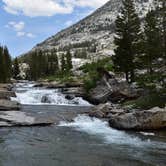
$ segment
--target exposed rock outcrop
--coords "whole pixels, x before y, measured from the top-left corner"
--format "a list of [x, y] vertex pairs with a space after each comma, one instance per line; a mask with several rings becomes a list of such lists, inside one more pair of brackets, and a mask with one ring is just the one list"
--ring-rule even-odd
[[128, 113], [116, 114], [115, 116], [111, 116], [109, 120], [109, 122], [110, 126], [118, 129], [133, 130], [150, 130], [166, 128], [166, 107], [163, 109], [156, 107], [154, 108], [149, 110], [139, 111], [135, 111]]
[[[54, 49], [60, 50], [59, 53], [61, 56], [61, 50], [64, 51], [64, 50], [69, 48], [74, 52], [81, 49], [85, 49], [90, 48], [90, 50], [94, 50], [94, 46], [96, 47], [95, 51], [89, 51], [88, 54], [88, 58], [93, 59], [97, 59], [105, 56], [109, 56], [113, 54], [113, 50], [114, 46], [112, 41], [113, 41], [114, 34], [115, 28], [115, 20], [119, 13], [122, 5], [122, 0], [110, 0], [104, 5], [93, 13], [77, 23], [62, 31], [51, 37], [34, 47], [31, 51], [42, 50], [42, 51]], [[144, 17], [149, 9], [149, 7], [153, 6], [153, 1], [149, 0], [137, 0], [135, 1], [136, 5], [136, 9], [139, 14], [140, 18]]]
[[1, 99], [0, 102], [0, 111], [16, 110], [19, 110], [20, 108], [20, 104], [18, 102], [14, 101], [7, 100], [3, 99]]
[[95, 107], [94, 108], [90, 113], [89, 111], [89, 116], [107, 120], [109, 123], [111, 127], [122, 130], [150, 130], [161, 129], [166, 128], [166, 107], [164, 108], [162, 108], [156, 107], [149, 110], [126, 110], [119, 107], [121, 106], [117, 105], [112, 105], [111, 103], [107, 103], [105, 104], [101, 104]]
[[137, 89], [128, 84], [127, 82], [123, 81], [119, 81], [112, 75], [111, 74], [109, 78], [105, 73], [100, 81], [98, 81], [97, 86], [90, 91], [88, 95], [87, 100], [95, 104], [105, 103], [108, 101], [110, 101], [114, 103], [118, 103], [123, 101], [128, 100], [134, 99], [139, 97], [141, 93], [140, 94], [140, 89]]
[[10, 84], [0, 84], [0, 111], [16, 110], [19, 110], [20, 108], [20, 107], [19, 103], [15, 102], [16, 101], [11, 101], [10, 98], [12, 97], [16, 97], [15, 91], [14, 93], [12, 90], [12, 85]]

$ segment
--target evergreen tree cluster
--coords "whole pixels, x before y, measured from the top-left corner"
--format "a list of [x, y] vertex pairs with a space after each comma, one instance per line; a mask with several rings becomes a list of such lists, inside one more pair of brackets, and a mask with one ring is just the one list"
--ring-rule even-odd
[[0, 83], [5, 83], [10, 81], [11, 75], [12, 64], [11, 57], [9, 53], [8, 48], [6, 46], [2, 47], [4, 46], [0, 46]]
[[46, 51], [44, 52], [40, 51], [32, 52], [30, 56], [29, 61], [30, 70], [28, 76], [29, 74], [29, 79], [34, 80], [36, 80], [43, 77], [50, 76], [55, 76], [61, 74], [66, 74], [70, 72], [73, 66], [72, 65], [72, 56], [70, 52], [71, 51], [67, 51], [67, 53], [62, 55], [60, 59], [58, 57], [57, 52], [55, 49], [51, 51]]
[[[136, 71], [141, 69], [146, 69], [150, 78], [157, 71], [158, 71], [166, 60], [166, 4], [165, 0], [156, 0], [156, 5], [155, 9], [149, 10], [142, 25], [135, 8], [134, 4], [134, 0], [123, 0], [123, 6], [119, 15], [116, 20], [116, 34], [114, 40], [115, 45], [117, 46], [115, 50], [115, 54], [113, 57], [114, 66], [116, 71], [124, 72], [126, 76], [126, 80], [129, 82], [134, 82], [136, 79]], [[159, 61], [160, 58], [160, 63]]]
[[18, 58], [15, 58], [13, 61], [12, 74], [13, 78], [15, 79], [19, 79], [20, 70], [19, 65]]

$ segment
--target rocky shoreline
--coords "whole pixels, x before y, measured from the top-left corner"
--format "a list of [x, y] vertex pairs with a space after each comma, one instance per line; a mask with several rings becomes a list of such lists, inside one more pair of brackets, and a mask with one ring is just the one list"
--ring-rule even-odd
[[135, 84], [131, 85], [120, 79], [115, 78], [115, 74], [104, 73], [100, 81], [97, 82], [97, 86], [89, 91], [88, 94], [83, 88], [82, 84], [64, 84], [62, 85], [54, 83], [41, 83], [42, 86], [48, 88], [53, 88], [51, 87], [57, 88], [61, 87], [63, 92], [69, 100], [72, 96], [81, 97], [86, 100], [95, 105], [97, 105], [87, 114], [91, 117], [94, 117], [108, 121], [109, 125], [114, 128], [122, 130], [141, 130], [139, 131], [148, 130], [156, 130], [166, 128], [166, 107], [164, 108], [155, 107], [148, 110], [144, 109], [133, 109], [122, 107], [120, 103], [126, 101], [131, 101], [145, 95], [147, 93], [148, 93], [146, 89], [141, 88]]
[[14, 101], [10, 101], [12, 100], [9, 98], [13, 97], [16, 97], [16, 95], [14, 91], [12, 91], [12, 84], [0, 84], [0, 111], [9, 111], [20, 110], [20, 104]]
[[53, 121], [49, 121], [42, 119], [43, 120], [37, 119], [33, 116], [21, 111], [21, 106], [18, 102], [14, 101], [11, 101], [11, 97], [15, 97], [16, 95], [14, 91], [12, 91], [13, 85], [11, 84], [0, 84], [0, 127], [20, 127], [37, 126], [45, 126], [50, 125], [54, 123]]
[[[91, 111], [85, 112], [88, 116], [97, 118], [108, 121], [109, 125], [114, 128], [121, 130], [138, 130], [142, 131], [147, 130], [151, 130], [166, 129], [166, 107], [162, 108], [156, 107], [148, 110], [140, 109], [131, 109], [122, 107], [119, 102], [126, 100], [131, 100], [139, 97], [142, 92], [142, 89], [135, 88], [130, 86], [126, 83], [117, 81], [117, 79], [110, 77], [112, 78], [107, 79], [104, 75], [100, 82], [98, 82], [97, 86], [88, 93], [86, 93], [82, 85], [83, 84], [67, 84], [47, 83], [49, 82], [42, 83], [38, 83], [33, 87], [39, 87], [55, 89], [61, 89], [61, 92], [66, 95], [66, 99], [70, 100], [74, 97], [82, 97], [87, 100], [94, 104], [96, 104]], [[12, 84], [0, 84], [0, 127], [23, 126], [43, 126], [50, 125], [56, 122], [52, 121], [48, 121], [43, 119], [38, 118], [34, 118], [34, 115], [30, 115], [25, 112], [20, 111], [21, 106], [19, 103], [10, 100], [11, 97], [15, 97], [15, 92], [12, 91]], [[67, 114], [64, 115], [67, 117]]]
[[101, 104], [93, 108], [91, 112], [88, 114], [90, 117], [94, 117], [108, 121], [111, 128], [112, 127], [121, 130], [132, 130], [136, 131], [153, 130], [165, 129], [166, 127], [166, 106], [165, 108], [161, 108], [157, 107], [147, 110], [130, 110], [124, 109], [119, 107], [119, 105], [114, 105], [110, 103], [105, 103], [107, 104]]

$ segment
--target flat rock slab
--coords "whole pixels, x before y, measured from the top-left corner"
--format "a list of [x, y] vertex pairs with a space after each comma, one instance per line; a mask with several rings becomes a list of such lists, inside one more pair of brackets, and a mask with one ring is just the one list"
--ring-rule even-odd
[[20, 108], [20, 104], [18, 102], [14, 101], [7, 100], [3, 99], [0, 99], [0, 111], [16, 110], [19, 110]]
[[53, 125], [51, 124], [57, 125], [62, 121], [70, 122], [73, 121], [74, 118], [78, 116], [78, 114], [87, 114], [91, 109], [91, 107], [87, 107], [63, 106], [41, 105], [43, 106], [38, 105], [34, 106], [36, 105], [31, 106], [29, 105], [23, 105], [20, 111], [0, 111], [0, 127], [25, 127], [42, 126], [46, 126]]
[[41, 119], [36, 117], [32, 115], [30, 115], [27, 113], [19, 111], [1, 111], [0, 114], [0, 127], [11, 127], [16, 126], [20, 127], [33, 126], [45, 126], [50, 125], [54, 123], [55, 122], [47, 119], [48, 118], [44, 119]]

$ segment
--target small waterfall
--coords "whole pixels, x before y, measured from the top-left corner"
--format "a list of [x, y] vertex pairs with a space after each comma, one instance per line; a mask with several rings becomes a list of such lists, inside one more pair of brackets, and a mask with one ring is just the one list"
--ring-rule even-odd
[[35, 83], [18, 83], [20, 84], [16, 84], [16, 98], [12, 98], [12, 100], [20, 102], [21, 104], [32, 105], [43, 105], [47, 104], [58, 105], [63, 105], [80, 106], [90, 106], [90, 104], [86, 101], [79, 97], [75, 97], [70, 100], [66, 98], [66, 96], [59, 91], [54, 89], [48, 89], [38, 88], [34, 88]]

